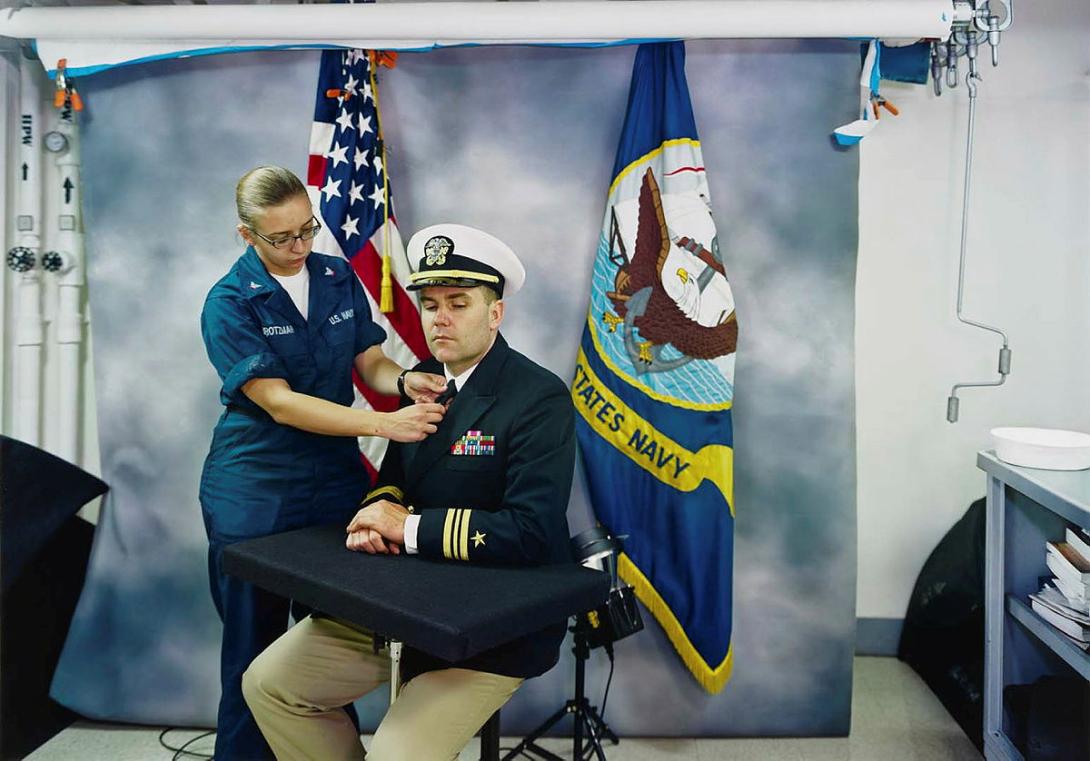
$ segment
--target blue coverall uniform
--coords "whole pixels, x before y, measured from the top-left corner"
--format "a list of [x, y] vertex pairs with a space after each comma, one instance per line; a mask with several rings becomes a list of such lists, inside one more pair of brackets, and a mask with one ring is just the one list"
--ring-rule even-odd
[[348, 406], [354, 401], [351, 372], [355, 356], [385, 339], [385, 332], [372, 321], [369, 304], [361, 286], [345, 259], [311, 253], [306, 262], [310, 277], [308, 320], [304, 320], [287, 293], [268, 272], [251, 246], [207, 295], [201, 318], [202, 336], [210, 359], [223, 382], [220, 398], [225, 408], [215, 427], [200, 486], [200, 500], [209, 542], [209, 568], [212, 597], [224, 625], [221, 655], [221, 697], [217, 721], [216, 760], [227, 761], [273, 758], [241, 695], [241, 676], [255, 656], [287, 629], [289, 601], [222, 573], [222, 549], [233, 542], [325, 522], [346, 525], [370, 486], [355, 438], [319, 435], [277, 423], [240, 389], [253, 378], [283, 378], [294, 391]]

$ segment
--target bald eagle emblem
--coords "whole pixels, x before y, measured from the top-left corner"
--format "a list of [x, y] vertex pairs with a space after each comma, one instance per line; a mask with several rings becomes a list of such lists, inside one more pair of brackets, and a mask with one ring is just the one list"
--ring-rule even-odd
[[426, 265], [431, 266], [444, 265], [446, 261], [446, 257], [452, 253], [454, 248], [454, 244], [452, 240], [445, 236], [434, 236], [427, 241], [424, 247]]
[[[611, 209], [610, 239], [610, 261], [617, 266], [612, 290], [605, 293], [614, 309], [602, 313], [602, 322], [611, 333], [623, 329], [625, 351], [638, 374], [670, 371], [697, 359], [710, 360], [735, 352], [738, 332], [733, 300], [720, 254], [717, 237], [705, 242], [667, 228], [665, 202], [651, 168], [644, 173], [638, 200], [619, 203]], [[672, 221], [704, 216], [702, 229], [714, 229], [705, 197], [692, 193], [668, 198]], [[637, 221], [632, 256], [625, 245], [619, 214]]]

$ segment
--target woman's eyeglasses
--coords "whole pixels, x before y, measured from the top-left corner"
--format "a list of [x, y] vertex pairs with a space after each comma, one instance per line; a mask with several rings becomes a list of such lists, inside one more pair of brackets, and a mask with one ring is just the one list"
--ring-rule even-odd
[[312, 216], [313, 225], [304, 229], [297, 235], [290, 235], [274, 239], [272, 239], [262, 234], [252, 227], [249, 228], [252, 232], [275, 249], [281, 249], [289, 247], [293, 245], [295, 240], [308, 241], [314, 239], [321, 230], [323, 226]]

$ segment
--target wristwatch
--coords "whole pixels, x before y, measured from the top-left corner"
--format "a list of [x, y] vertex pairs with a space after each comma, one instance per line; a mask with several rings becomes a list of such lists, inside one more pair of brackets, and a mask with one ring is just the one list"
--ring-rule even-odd
[[405, 388], [405, 378], [410, 371], [412, 370], [408, 369], [403, 369], [399, 375], [397, 379], [397, 389], [400, 395], [407, 396]]

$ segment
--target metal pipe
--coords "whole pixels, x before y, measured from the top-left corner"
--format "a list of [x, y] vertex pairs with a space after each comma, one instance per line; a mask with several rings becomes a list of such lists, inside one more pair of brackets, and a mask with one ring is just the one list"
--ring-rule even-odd
[[957, 50], [955, 40], [956, 34], [950, 38], [947, 44], [947, 51], [946, 74], [948, 88], [955, 89], [958, 85], [959, 79], [957, 63]]
[[38, 260], [40, 245], [41, 193], [40, 170], [40, 113], [41, 97], [35, 68], [25, 56], [20, 58], [20, 149], [16, 187], [17, 202], [16, 225], [19, 244], [8, 252], [8, 267], [19, 274], [16, 293], [14, 374], [13, 383], [13, 429], [15, 438], [36, 446], [41, 442], [41, 401], [42, 349], [44, 330], [41, 310], [42, 292]]
[[1001, 4], [1005, 12], [1004, 20], [1000, 22], [999, 18], [991, 9], [991, 2], [1000, 0], [985, 0], [973, 19], [974, 26], [982, 33], [986, 34], [988, 43], [991, 49], [991, 57], [993, 67], [998, 65], [998, 51], [1002, 32], [1009, 28], [1013, 20], [1013, 8], [1014, 0], [1002, 0]]
[[959, 262], [956, 317], [962, 323], [998, 334], [1002, 340], [998, 365], [999, 379], [994, 381], [958, 383], [953, 386], [947, 401], [947, 420], [952, 423], [958, 421], [959, 407], [958, 390], [964, 388], [998, 386], [1003, 384], [1010, 371], [1011, 353], [1005, 333], [997, 328], [966, 318], [963, 313], [963, 301], [972, 167], [977, 89], [976, 81], [980, 79], [976, 63], [977, 43], [973, 34], [969, 33], [967, 37], [966, 50], [969, 61], [969, 72], [965, 80], [969, 94], [969, 113], [967, 134]]
[[[14, 194], [8, 191], [15, 188], [14, 176], [10, 176], [11, 167], [17, 163], [18, 155], [8, 147], [15, 145], [15, 135], [19, 130], [18, 122], [13, 118], [0, 118], [0, 145], [5, 147], [0, 153], [0, 181], [4, 190], [0, 203], [0, 231], [4, 231], [5, 236], [16, 210]], [[13, 279], [7, 268], [0, 266], [0, 324], [3, 328], [0, 338], [0, 431], [9, 431], [10, 408], [9, 403], [11, 390], [8, 378], [8, 369], [11, 358], [8, 347], [11, 325], [9, 321], [8, 280]], [[0, 56], [0, 113], [7, 115], [18, 113], [18, 57]], [[10, 49], [0, 40], [0, 53]]]
[[58, 290], [55, 332], [58, 362], [57, 372], [59, 380], [57, 413], [59, 424], [57, 456], [79, 466], [80, 413], [79, 402], [82, 382], [81, 347], [83, 336], [82, 290], [84, 280], [79, 167], [80, 162], [79, 137], [75, 111], [66, 105], [59, 118], [57, 132], [64, 137], [66, 145], [56, 154], [54, 180], [58, 197], [56, 242], [59, 250], [43, 256], [43, 268], [56, 274]]
[[939, 43], [936, 41], [932, 41], [930, 51], [930, 69], [933, 88], [935, 96], [941, 96], [942, 92], [942, 84], [941, 80], [943, 65], [939, 51]]
[[[1013, 20], [1013, 0], [989, 0], [985, 1], [974, 16], [973, 23], [979, 31], [997, 34], [1008, 29], [1011, 25]], [[990, 4], [997, 1], [1003, 6], [1005, 14], [1003, 21], [999, 22], [998, 16], [991, 12]]]
[[391, 671], [389, 704], [393, 705], [397, 698], [401, 687], [401, 665], [403, 645], [400, 641], [394, 640], [388, 640], [388, 651], [390, 659], [390, 665]]
[[346, 30], [356, 30], [368, 40], [401, 42], [408, 46], [445, 41], [473, 41], [490, 42], [656, 38], [709, 38], [948, 37], [954, 19], [951, 0], [618, 0], [606, 3], [588, 0], [559, 3], [483, 3], [479, 2], [297, 5], [242, 5], [31, 7], [12, 9], [0, 15], [0, 35], [40, 40], [119, 41], [173, 40], [251, 42], [257, 40], [287, 43], [352, 41]]

